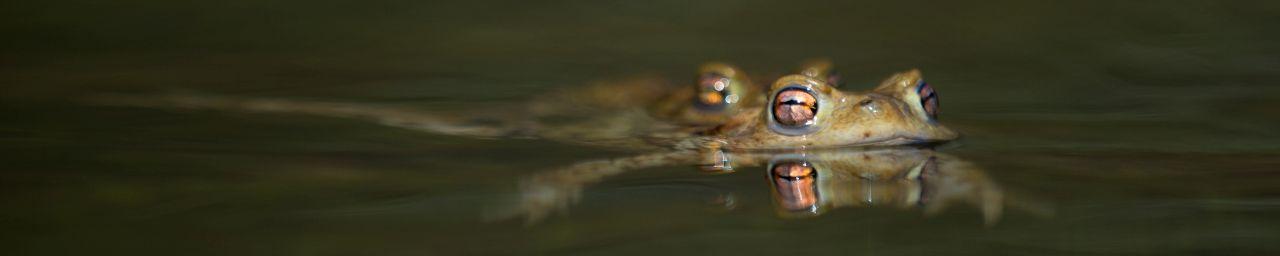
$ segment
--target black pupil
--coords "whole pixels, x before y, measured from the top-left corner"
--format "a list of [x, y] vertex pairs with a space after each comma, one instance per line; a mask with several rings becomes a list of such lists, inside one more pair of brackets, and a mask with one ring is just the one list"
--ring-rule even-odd
[[917, 93], [919, 96], [921, 105], [926, 111], [930, 116], [936, 118], [937, 111], [938, 105], [938, 95], [928, 84], [921, 80], [917, 88]]

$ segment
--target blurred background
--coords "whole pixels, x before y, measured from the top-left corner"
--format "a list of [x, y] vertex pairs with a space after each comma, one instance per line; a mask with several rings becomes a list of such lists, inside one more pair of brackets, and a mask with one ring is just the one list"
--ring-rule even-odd
[[[0, 10], [0, 110], [0, 206], [0, 238], [8, 255], [109, 254], [377, 254], [648, 254], [655, 250], [679, 253], [817, 253], [888, 255], [932, 253], [975, 255], [995, 254], [1275, 254], [1280, 226], [1280, 78], [1280, 3], [1267, 1], [989, 1], [967, 3], [771, 1], [455, 1], [54, 1], [6, 3]], [[755, 75], [784, 74], [812, 56], [834, 59], [852, 91], [868, 88], [894, 72], [918, 67], [942, 97], [942, 122], [967, 136], [939, 150], [978, 164], [1013, 197], [1053, 207], [1051, 215], [1006, 210], [1004, 220], [988, 228], [974, 208], [959, 205], [931, 218], [913, 209], [856, 208], [835, 210], [814, 218], [792, 219], [775, 217], [761, 170], [751, 169], [728, 175], [707, 175], [687, 166], [658, 167], [616, 176], [588, 187], [569, 211], [533, 225], [483, 217], [490, 208], [517, 196], [521, 177], [581, 161], [627, 156], [631, 153], [539, 140], [487, 140], [414, 132], [353, 120], [306, 116], [97, 106], [79, 100], [102, 92], [147, 95], [192, 92], [238, 97], [305, 99], [442, 110], [525, 101], [544, 92], [622, 76], [653, 73], [684, 80], [702, 61], [728, 61]], [[726, 193], [735, 195], [735, 207], [708, 206]]]

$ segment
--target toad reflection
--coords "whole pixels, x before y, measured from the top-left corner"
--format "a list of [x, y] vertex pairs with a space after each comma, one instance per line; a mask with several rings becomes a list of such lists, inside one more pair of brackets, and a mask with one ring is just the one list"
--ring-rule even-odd
[[[656, 154], [582, 163], [533, 175], [524, 179], [521, 188], [521, 201], [505, 213], [507, 217], [523, 216], [530, 224], [539, 221], [558, 211], [566, 211], [571, 204], [579, 199], [585, 186], [602, 181], [605, 177], [645, 168], [678, 165], [701, 165], [708, 171], [755, 170], [747, 167], [764, 167], [776, 211], [780, 216], [789, 218], [817, 216], [839, 208], [868, 207], [920, 208], [927, 215], [938, 214], [950, 206], [964, 204], [978, 209], [985, 224], [993, 224], [999, 220], [1006, 205], [1017, 202], [1007, 202], [1003, 189], [975, 165], [952, 156], [939, 153], [927, 148], [894, 147], [791, 152], [783, 153], [736, 153], [732, 155], [717, 151]], [[1011, 206], [1027, 206], [1032, 204], [1019, 203]]]
[[1002, 188], [973, 165], [950, 156], [926, 150], [874, 150], [872, 151], [806, 154], [792, 154], [775, 156], [767, 168], [774, 201], [779, 214], [785, 217], [800, 217], [815, 216], [834, 209], [849, 207], [866, 207], [923, 208], [926, 213], [936, 214], [948, 206], [965, 203], [980, 210], [986, 223], [993, 223], [999, 219], [1004, 205]]

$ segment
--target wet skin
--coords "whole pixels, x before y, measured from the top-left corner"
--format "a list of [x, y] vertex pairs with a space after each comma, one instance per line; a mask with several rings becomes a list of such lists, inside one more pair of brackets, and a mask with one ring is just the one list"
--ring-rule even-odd
[[[562, 126], [540, 133], [550, 138], [579, 143], [606, 138], [610, 146], [680, 150], [706, 148], [735, 151], [742, 151], [926, 144], [945, 142], [957, 138], [958, 134], [938, 122], [938, 98], [932, 87], [924, 82], [919, 71], [913, 70], [895, 74], [873, 89], [861, 92], [840, 91], [828, 80], [837, 79], [830, 62], [816, 61], [803, 65], [798, 74], [778, 78], [764, 94], [759, 93], [741, 71], [726, 64], [714, 63], [702, 66], [693, 86], [674, 88], [664, 96], [649, 96], [650, 104], [633, 104], [646, 110], [637, 112], [634, 107], [615, 108], [634, 110], [587, 114], [583, 111], [552, 111], [548, 112], [592, 117], [586, 120], [614, 120], [608, 123], [599, 122]], [[646, 89], [663, 87], [643, 87], [604, 85], [561, 93], [579, 99], [608, 98], [602, 95], [657, 95], [653, 93], [634, 93]], [[567, 103], [574, 107], [594, 110], [611, 109], [577, 101]], [[729, 88], [722, 93], [714, 88]]]
[[[694, 87], [680, 88], [654, 106], [654, 115], [659, 117], [653, 124], [665, 124], [686, 129], [657, 129], [649, 126], [646, 136], [663, 140], [649, 140], [656, 145], [671, 148], [722, 148], [726, 150], [786, 150], [794, 148], [913, 145], [917, 143], [934, 143], [954, 140], [959, 135], [937, 122], [938, 101], [936, 92], [924, 81], [918, 69], [896, 74], [869, 91], [859, 92], [839, 91], [828, 79], [836, 78], [828, 61], [811, 61], [800, 68], [800, 73], [778, 79], [763, 93], [753, 93], [753, 87], [740, 71], [725, 64], [709, 64], [700, 69], [700, 80]], [[708, 93], [709, 84], [722, 83], [734, 84], [727, 93]], [[594, 127], [601, 129], [617, 129], [618, 127]]]
[[824, 80], [805, 75], [792, 75], [781, 78], [771, 86], [767, 107], [758, 110], [741, 112], [738, 118], [716, 129], [714, 134], [723, 140], [722, 148], [733, 150], [758, 150], [843, 147], [858, 146], [882, 146], [937, 143], [952, 140], [958, 137], [957, 133], [940, 124], [937, 119], [937, 94], [922, 79], [919, 71], [912, 70], [897, 74], [887, 79], [874, 89], [863, 92], [846, 92], [838, 90]]
[[[606, 134], [622, 134], [611, 131], [633, 131], [631, 138], [645, 138], [646, 145], [672, 149], [710, 148], [737, 151], [929, 144], [950, 141], [959, 135], [938, 122], [938, 98], [932, 87], [924, 82], [918, 69], [894, 74], [873, 89], [861, 92], [840, 91], [829, 80], [838, 78], [829, 62], [815, 61], [803, 65], [798, 74], [786, 76], [776, 80], [764, 94], [758, 93], [750, 81], [737, 69], [725, 64], [714, 63], [703, 66], [695, 86], [673, 89], [666, 97], [654, 97], [656, 104], [646, 105], [651, 119], [641, 123], [632, 122], [625, 125], [579, 125], [560, 129], [569, 132], [602, 132]], [[616, 94], [618, 90], [634, 92], [640, 90], [633, 87], [606, 86], [601, 88], [589, 88], [575, 93], [606, 90]], [[708, 93], [715, 83], [728, 83], [731, 94]], [[563, 139], [599, 138], [608, 136], [556, 136]], [[707, 74], [733, 74], [726, 77]], [[591, 105], [574, 103], [576, 107]], [[600, 97], [580, 96], [588, 99]]]

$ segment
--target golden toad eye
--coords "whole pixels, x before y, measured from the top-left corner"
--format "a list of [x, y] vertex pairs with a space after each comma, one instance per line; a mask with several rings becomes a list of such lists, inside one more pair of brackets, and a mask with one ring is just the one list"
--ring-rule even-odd
[[781, 90], [776, 96], [773, 105], [773, 119], [778, 123], [786, 127], [801, 127], [811, 125], [815, 123], [815, 118], [818, 112], [818, 106], [816, 97], [806, 90], [795, 88]]
[[737, 101], [737, 96], [731, 90], [732, 79], [722, 74], [712, 72], [704, 74], [698, 79], [698, 93], [694, 99], [694, 103], [697, 108], [704, 110], [722, 110], [728, 105]]
[[925, 113], [932, 119], [936, 119], [938, 114], [940, 104], [938, 95], [927, 83], [920, 79], [917, 86], [916, 91], [919, 98], [921, 106]]
[[824, 118], [832, 114], [828, 113], [835, 109], [827, 106], [836, 106], [827, 103], [832, 101], [826, 93], [830, 88], [825, 81], [804, 75], [791, 75], [779, 79], [774, 85], [763, 112], [769, 130], [775, 134], [787, 136], [802, 136], [818, 132], [829, 124], [822, 124]]

